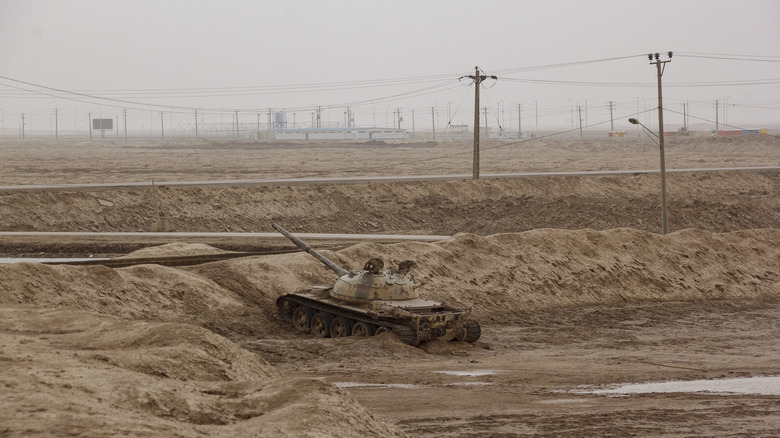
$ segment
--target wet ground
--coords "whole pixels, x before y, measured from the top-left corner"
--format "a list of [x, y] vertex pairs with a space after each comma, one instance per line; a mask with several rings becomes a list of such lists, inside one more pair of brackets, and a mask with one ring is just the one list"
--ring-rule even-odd
[[[744, 433], [750, 436], [775, 436], [780, 428], [780, 399], [776, 393], [707, 392], [706, 385], [694, 392], [677, 383], [677, 391], [621, 391], [616, 385], [631, 383], [700, 381], [710, 385], [736, 378], [754, 378], [780, 375], [780, 324], [780, 306], [745, 306], [741, 303], [723, 302], [708, 305], [675, 303], [656, 304], [615, 309], [584, 309], [569, 318], [553, 314], [529, 315], [527, 321], [485, 325], [482, 339], [474, 345], [462, 343], [430, 343], [419, 349], [396, 345], [390, 338], [317, 340], [304, 335], [290, 334], [288, 342], [258, 341], [250, 348], [261, 350], [265, 358], [275, 357], [275, 364], [289, 373], [326, 380], [344, 388], [372, 412], [396, 424], [413, 437], [461, 436], [712, 436]], [[741, 384], [760, 380], [731, 380], [735, 389]], [[777, 376], [770, 383], [777, 384]]]

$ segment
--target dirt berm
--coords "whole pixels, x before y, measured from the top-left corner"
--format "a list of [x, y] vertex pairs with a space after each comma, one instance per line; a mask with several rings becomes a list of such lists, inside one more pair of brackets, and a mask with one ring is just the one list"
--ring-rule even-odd
[[[255, 349], [247, 348], [250, 339], [285, 342], [295, 337], [276, 315], [273, 302], [278, 295], [311, 284], [332, 284], [334, 275], [305, 253], [230, 260], [187, 268], [173, 268], [150, 265], [122, 268], [54, 266], [27, 263], [0, 265], [0, 383], [4, 389], [0, 402], [1, 434], [8, 436], [32, 436], [56, 433], [84, 436], [403, 436], [396, 427], [369, 413], [343, 390], [323, 381], [285, 376], [285, 370], [275, 368]], [[408, 258], [417, 261], [416, 275], [422, 295], [472, 309], [487, 333], [506, 324], [523, 325], [525, 316], [541, 312], [575, 313], [582, 307], [608, 307], [622, 303], [696, 302], [777, 303], [780, 299], [780, 230], [770, 229], [721, 233], [687, 230], [663, 236], [631, 229], [565, 231], [545, 229], [484, 237], [465, 233], [439, 243], [362, 244], [326, 254], [345, 267], [358, 267], [369, 257], [378, 256], [393, 264]], [[370, 355], [379, 349], [393, 349], [403, 357], [410, 348], [397, 342], [347, 343], [342, 354]], [[212, 251], [208, 247], [194, 246], [191, 252]], [[171, 248], [161, 247], [159, 253], [169, 253]]]

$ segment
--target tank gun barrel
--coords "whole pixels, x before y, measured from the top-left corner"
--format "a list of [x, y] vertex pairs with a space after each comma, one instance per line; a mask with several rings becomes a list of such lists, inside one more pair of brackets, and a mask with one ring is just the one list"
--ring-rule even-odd
[[349, 271], [339, 266], [315, 250], [309, 245], [280, 226], [276, 223], [272, 223], [272, 227], [286, 237], [300, 248], [311, 255], [340, 276], [347, 275]]

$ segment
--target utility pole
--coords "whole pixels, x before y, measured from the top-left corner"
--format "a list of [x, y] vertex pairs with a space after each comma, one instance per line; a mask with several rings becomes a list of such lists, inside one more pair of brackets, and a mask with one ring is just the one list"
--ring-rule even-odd
[[535, 100], [535, 123], [535, 131], [538, 132], [538, 102], [539, 101]]
[[573, 102], [570, 98], [570, 111], [571, 127], [572, 131], [574, 128], [574, 122], [573, 117], [574, 111]]
[[483, 107], [485, 123], [486, 135], [487, 139], [489, 139], [489, 132], [488, 113], [486, 105], [485, 107]]
[[582, 117], [581, 112], [582, 114], [582, 109], [581, 105], [578, 105], [577, 107], [578, 119], [580, 136], [581, 138], [583, 137], [582, 126]]
[[685, 125], [687, 129], [689, 125], [689, 101], [686, 101], [686, 112]]
[[522, 139], [522, 104], [518, 104], [518, 139]]
[[715, 100], [716, 118], [715, 117], [716, 125], [715, 136], [718, 137], [719, 135], [719, 103], [718, 99]]
[[475, 95], [474, 118], [474, 139], [473, 162], [473, 179], [479, 179], [479, 166], [480, 162], [479, 157], [479, 142], [480, 138], [479, 119], [479, 92], [481, 83], [488, 78], [496, 79], [498, 78], [494, 75], [489, 76], [480, 74], [478, 65], [475, 69], [475, 74], [473, 75], [464, 76], [473, 80], [475, 85]]
[[164, 134], [164, 112], [160, 112], [161, 126], [161, 132], [162, 140], [164, 140], [165, 139]]
[[433, 138], [435, 140], [436, 131], [435, 124], [435, 115], [434, 108], [432, 105], [431, 110], [432, 124], [432, 128]]
[[21, 139], [24, 140], [25, 140], [25, 117], [24, 113], [22, 113], [21, 118], [22, 119], [21, 126]]
[[196, 109], [194, 109], [195, 123], [195, 138], [198, 138], [198, 110]]
[[59, 109], [55, 108], [55, 140], [58, 140], [58, 110]]
[[[658, 100], [660, 155], [660, 159], [662, 194], [662, 228], [663, 234], [668, 234], [668, 229], [667, 206], [665, 168], [664, 128], [663, 121], [662, 81], [662, 76], [665, 68], [665, 64], [671, 61], [672, 53], [670, 50], [667, 54], [669, 59], [665, 61], [661, 61], [658, 53], [648, 55], [651, 65], [655, 65], [657, 69]], [[655, 61], [652, 60], [654, 56]]]
[[588, 125], [588, 106], [587, 99], [585, 99], [585, 122], [586, 128]]
[[614, 132], [614, 131], [613, 110], [615, 102], [613, 101], [609, 101], [608, 104], [608, 106], [610, 113], [611, 128], [610, 132]]
[[[123, 110], [124, 120], [123, 124], [124, 126], [124, 139], [127, 140], [127, 110], [125, 109]], [[196, 123], [197, 121], [197, 116], [196, 118]], [[197, 128], [196, 131], [197, 133]]]
[[91, 142], [92, 140], [92, 126], [91, 113], [92, 112], [88, 113], [88, 120], [89, 138]]
[[412, 116], [412, 137], [414, 137], [415, 131], [415, 124], [414, 109], [411, 110]]

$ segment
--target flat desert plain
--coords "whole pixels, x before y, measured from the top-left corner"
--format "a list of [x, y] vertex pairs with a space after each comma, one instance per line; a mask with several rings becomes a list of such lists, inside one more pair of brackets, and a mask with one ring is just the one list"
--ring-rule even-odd
[[[335, 275], [306, 253], [261, 255], [180, 267], [144, 264], [121, 268], [15, 263], [0, 266], [0, 436], [341, 436], [345, 437], [658, 436], [777, 436], [780, 426], [778, 380], [780, 369], [780, 171], [769, 169], [670, 172], [674, 170], [780, 166], [780, 140], [768, 135], [727, 138], [671, 138], [665, 143], [670, 234], [660, 234], [660, 175], [639, 172], [659, 168], [658, 145], [637, 135], [629, 138], [542, 138], [514, 143], [486, 142], [481, 152], [482, 175], [526, 172], [637, 171], [617, 174], [385, 182], [175, 187], [163, 182], [182, 181], [471, 174], [471, 144], [465, 142], [262, 143], [224, 140], [114, 141], [0, 140], [0, 186], [143, 182], [147, 187], [44, 188], [0, 191], [0, 231], [23, 232], [70, 231], [149, 231], [162, 220], [175, 232], [270, 232], [273, 221], [294, 232], [437, 235], [453, 236], [440, 242], [310, 242], [327, 256], [346, 268], [358, 268], [370, 257], [382, 257], [389, 265], [412, 258], [421, 295], [470, 310], [482, 326], [482, 338], [474, 343], [430, 341], [412, 348], [390, 335], [321, 339], [297, 333], [277, 315], [274, 303], [279, 295], [312, 285], [334, 283]], [[290, 248], [288, 241], [228, 237], [188, 238], [165, 235], [112, 238], [47, 236], [12, 233], [0, 235], [0, 252], [5, 257], [74, 255], [154, 257]], [[622, 384], [700, 381], [720, 384], [733, 378], [729, 391], [620, 392]], [[757, 391], [739, 385], [749, 380], [764, 382]]]

